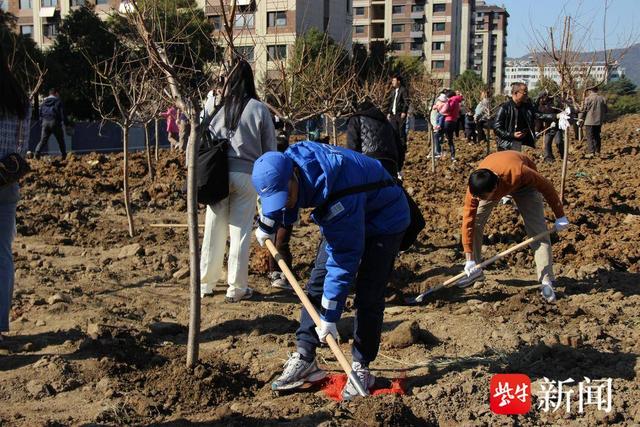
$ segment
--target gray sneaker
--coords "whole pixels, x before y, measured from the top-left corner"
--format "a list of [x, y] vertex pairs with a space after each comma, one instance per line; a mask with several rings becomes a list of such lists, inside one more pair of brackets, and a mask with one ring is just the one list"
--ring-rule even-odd
[[543, 282], [540, 287], [542, 298], [548, 303], [553, 303], [556, 301], [556, 297], [552, 284]]
[[[352, 371], [360, 381], [365, 388], [368, 393], [369, 389], [375, 384], [375, 376], [370, 373], [369, 369], [358, 362], [354, 361], [352, 364]], [[360, 396], [353, 382], [349, 379], [343, 391], [342, 396], [343, 400], [350, 400], [356, 397]]]
[[318, 367], [315, 360], [308, 362], [302, 359], [298, 352], [289, 354], [289, 358], [285, 364], [283, 372], [271, 385], [272, 390], [277, 391], [293, 389], [301, 386], [306, 382], [317, 382], [324, 379], [328, 374]]
[[225, 296], [225, 302], [228, 303], [236, 303], [241, 301], [242, 300], [250, 299], [253, 295], [253, 289], [248, 287], [247, 287], [244, 293], [240, 295], [230, 296]]
[[459, 280], [456, 284], [457, 287], [461, 288], [465, 288], [470, 286], [476, 282], [477, 281], [484, 281], [485, 278], [482, 270], [478, 270], [477, 272], [468, 277], [465, 277]]
[[292, 286], [289, 283], [284, 273], [276, 272], [272, 272], [270, 275], [271, 282], [271, 286], [275, 288], [277, 288], [285, 290], [293, 290]]

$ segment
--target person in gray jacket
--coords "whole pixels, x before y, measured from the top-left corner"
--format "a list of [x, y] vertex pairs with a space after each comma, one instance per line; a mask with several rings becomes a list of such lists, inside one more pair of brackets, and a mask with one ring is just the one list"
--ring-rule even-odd
[[226, 302], [235, 302], [252, 297], [252, 290], [248, 285], [248, 268], [252, 226], [256, 210], [257, 194], [251, 179], [255, 160], [267, 151], [276, 151], [276, 136], [271, 114], [265, 104], [259, 101], [255, 87], [253, 72], [250, 65], [245, 61], [240, 61], [229, 74], [225, 93], [222, 98], [223, 105], [211, 121], [210, 130], [214, 138], [228, 138], [230, 142], [228, 153], [229, 177], [229, 197], [206, 208], [205, 225], [200, 264], [201, 274], [201, 296], [211, 295], [216, 282], [221, 279], [227, 238], [230, 242], [228, 258]]
[[584, 103], [584, 108], [579, 117], [583, 122], [585, 128], [587, 139], [587, 151], [586, 158], [590, 158], [601, 154], [601, 127], [604, 121], [607, 110], [607, 106], [605, 98], [598, 94], [598, 87], [591, 87], [589, 91]]

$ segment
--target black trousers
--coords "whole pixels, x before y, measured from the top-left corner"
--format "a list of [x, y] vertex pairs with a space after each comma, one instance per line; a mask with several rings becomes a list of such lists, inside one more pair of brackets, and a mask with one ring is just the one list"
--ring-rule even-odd
[[592, 125], [594, 126], [585, 125], [584, 127], [586, 131], [586, 135], [588, 144], [587, 146], [587, 150], [589, 154], [600, 154], [601, 150], [601, 125]]
[[35, 155], [39, 156], [44, 146], [48, 145], [48, 141], [52, 133], [56, 139], [63, 159], [67, 156], [62, 126], [62, 125], [54, 120], [42, 120], [41, 138], [35, 150]]
[[555, 144], [560, 158], [563, 158], [564, 152], [564, 131], [560, 130], [556, 128], [553, 128], [548, 130], [545, 134], [544, 139], [544, 158], [550, 160], [554, 160], [553, 148], [554, 142]]
[[401, 145], [399, 149], [398, 169], [401, 170], [404, 163], [407, 147], [407, 138], [405, 122], [406, 118], [402, 119], [400, 114], [391, 114], [389, 120], [390, 123], [399, 136]]

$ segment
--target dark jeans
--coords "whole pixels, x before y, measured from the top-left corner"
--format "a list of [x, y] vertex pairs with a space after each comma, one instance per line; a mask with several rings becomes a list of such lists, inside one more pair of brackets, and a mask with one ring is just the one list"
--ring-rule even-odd
[[488, 136], [485, 130], [486, 129], [488, 125], [486, 121], [482, 120], [476, 124], [477, 136], [477, 140], [479, 141], [488, 142]]
[[[404, 232], [390, 235], [379, 235], [366, 238], [364, 251], [355, 282], [355, 301], [356, 315], [354, 325], [354, 337], [352, 351], [353, 359], [366, 366], [376, 358], [380, 342], [385, 304], [385, 291]], [[326, 266], [327, 256], [325, 239], [319, 246], [314, 268], [305, 290], [314, 307], [320, 311], [324, 280], [327, 273]], [[314, 358], [316, 349], [320, 343], [315, 330], [315, 325], [307, 311], [303, 307], [301, 314], [299, 327], [296, 333], [296, 341], [298, 352], [306, 358]]]
[[591, 126], [585, 125], [584, 127], [586, 131], [587, 143], [588, 141], [587, 149], [588, 154], [600, 154], [601, 150], [601, 125], [595, 125]]
[[552, 147], [555, 143], [560, 158], [563, 158], [564, 152], [564, 131], [554, 128], [548, 130], [545, 134], [544, 139], [544, 159], [554, 160], [553, 148]]
[[455, 150], [454, 137], [454, 133], [457, 127], [457, 121], [445, 121], [444, 132], [446, 136], [450, 152], [452, 158], [455, 158]]
[[41, 138], [35, 150], [35, 155], [39, 156], [44, 146], [48, 145], [48, 141], [52, 133], [55, 137], [59, 146], [59, 148], [63, 158], [67, 157], [66, 156], [66, 150], [63, 132], [62, 125], [54, 120], [42, 120]]
[[471, 129], [472, 128], [465, 128], [465, 137], [468, 143], [473, 143], [474, 145], [477, 141], [477, 137], [475, 128]]
[[402, 119], [400, 114], [391, 114], [389, 120], [390, 123], [399, 136], [400, 138], [401, 147], [399, 147], [399, 154], [398, 169], [402, 169], [403, 166], [407, 148], [407, 138], [405, 122], [406, 119]]
[[[278, 251], [287, 265], [291, 267], [292, 257], [289, 245], [293, 227], [293, 224], [286, 226], [280, 226], [276, 233], [275, 246]], [[277, 271], [281, 271], [275, 260], [271, 255], [269, 258], [269, 272]]]
[[433, 140], [435, 148], [435, 155], [437, 156], [441, 155], [442, 147], [441, 149], [442, 144], [442, 140], [444, 136], [444, 132], [441, 128], [440, 130], [436, 131], [433, 132]]

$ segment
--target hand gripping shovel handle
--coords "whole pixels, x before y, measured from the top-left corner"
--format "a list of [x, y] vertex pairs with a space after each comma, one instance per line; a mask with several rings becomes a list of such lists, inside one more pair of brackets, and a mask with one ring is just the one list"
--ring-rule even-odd
[[[555, 232], [555, 227], [554, 227], [513, 246], [484, 261], [478, 265], [479, 268], [483, 268], [506, 256], [543, 238]], [[417, 296], [414, 301], [416, 303], [421, 303], [426, 296], [450, 285], [467, 276], [464, 271], [459, 274]]]
[[[281, 270], [285, 275], [295, 292], [317, 327], [321, 328], [321, 319], [312, 303], [304, 292], [271, 240], [267, 239], [265, 242], [266, 246], [278, 264]], [[352, 371], [351, 366], [336, 341], [332, 335], [327, 335], [326, 341], [342, 368], [356, 388], [358, 392], [361, 396], [366, 396], [370, 393], [367, 392], [358, 378]]]

